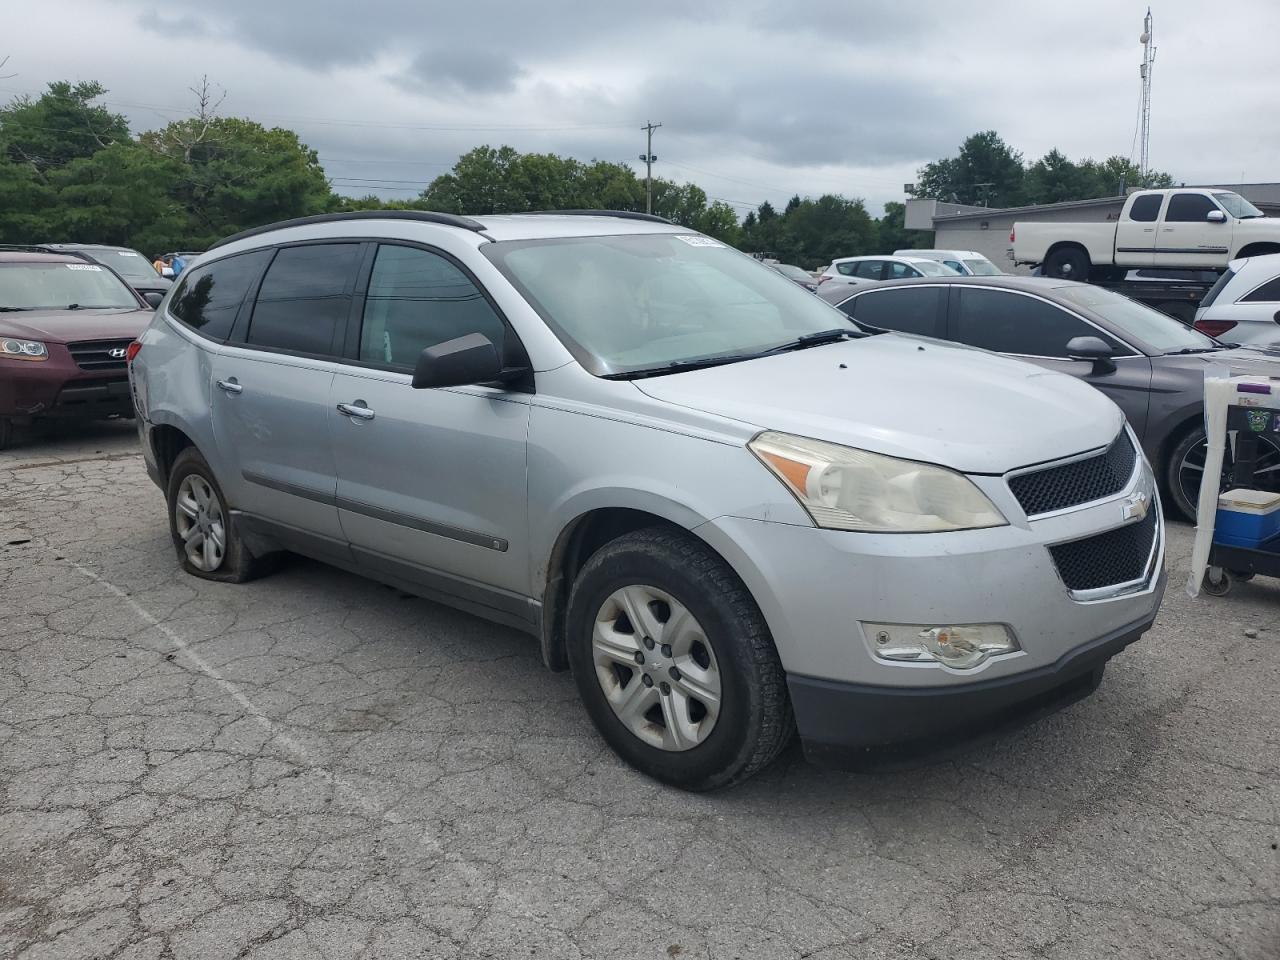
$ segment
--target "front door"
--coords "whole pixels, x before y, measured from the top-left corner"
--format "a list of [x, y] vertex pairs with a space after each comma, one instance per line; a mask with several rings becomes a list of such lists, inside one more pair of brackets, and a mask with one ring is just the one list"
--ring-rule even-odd
[[1229, 216], [1225, 222], [1214, 222], [1206, 219], [1213, 210], [1225, 214], [1212, 198], [1201, 192], [1178, 192], [1170, 195], [1159, 231], [1155, 265], [1186, 268], [1209, 267], [1225, 267], [1231, 242], [1232, 222]]
[[[1017, 357], [1047, 368], [1072, 375], [1100, 389], [1119, 406], [1141, 439], [1147, 425], [1152, 366], [1149, 359], [1083, 319], [1043, 299], [1013, 291], [965, 287], [958, 290], [957, 302], [952, 315], [949, 338], [970, 345]], [[1078, 336], [1098, 337], [1115, 350], [1114, 371], [1096, 371], [1094, 362], [1069, 359], [1066, 349], [1067, 342]]]
[[347, 350], [356, 356], [333, 377], [328, 404], [337, 468], [337, 507], [342, 527], [359, 561], [374, 570], [526, 619], [531, 611], [526, 476], [526, 446], [530, 407], [526, 393], [481, 386], [440, 389], [413, 389], [411, 372], [423, 348], [471, 333], [482, 333], [500, 347], [511, 333], [495, 309], [461, 267], [442, 254], [417, 247], [382, 244], [373, 262], [358, 338]]

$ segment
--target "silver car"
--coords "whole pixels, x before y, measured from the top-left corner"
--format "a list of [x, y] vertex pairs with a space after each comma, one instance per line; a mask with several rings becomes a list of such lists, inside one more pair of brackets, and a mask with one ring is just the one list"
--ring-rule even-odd
[[1106, 661], [1150, 627], [1164, 588], [1163, 529], [1153, 476], [1117, 406], [1084, 383], [1016, 361], [897, 335], [864, 336], [844, 315], [772, 270], [713, 239], [654, 218], [622, 214], [489, 216], [372, 212], [321, 216], [245, 232], [222, 242], [187, 269], [133, 352], [131, 379], [149, 473], [166, 494], [173, 541], [183, 569], [198, 577], [238, 582], [259, 574], [274, 555], [292, 550], [521, 629], [536, 637], [550, 669], [571, 669], [588, 712], [604, 739], [633, 766], [662, 781], [701, 791], [739, 781], [766, 766], [798, 731], [809, 757], [833, 764], [892, 743], [929, 748], [1072, 701], [1096, 687]]

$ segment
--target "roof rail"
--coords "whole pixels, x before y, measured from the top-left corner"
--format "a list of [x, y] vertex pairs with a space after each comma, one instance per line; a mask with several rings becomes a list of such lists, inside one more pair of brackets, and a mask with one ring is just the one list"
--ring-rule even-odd
[[63, 251], [55, 250], [50, 245], [36, 244], [22, 244], [4, 243], [0, 245], [0, 250], [11, 252], [50, 253], [63, 253]]
[[677, 226], [674, 222], [666, 218], [651, 214], [630, 211], [599, 209], [566, 209], [561, 210], [524, 211], [510, 215], [555, 215], [578, 216], [600, 216], [660, 223]]
[[361, 210], [315, 215], [281, 221], [245, 230], [222, 239], [211, 245], [210, 250], [247, 238], [287, 228], [317, 224], [355, 220], [378, 220], [383, 219], [416, 221], [443, 224], [482, 233], [486, 226], [469, 217], [437, 212], [405, 210]]

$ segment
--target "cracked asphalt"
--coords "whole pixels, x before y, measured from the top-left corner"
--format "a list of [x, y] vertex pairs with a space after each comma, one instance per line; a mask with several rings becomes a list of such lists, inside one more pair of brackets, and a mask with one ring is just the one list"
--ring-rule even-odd
[[763, 775], [732, 791], [694, 797], [656, 785], [622, 766], [594, 735], [567, 676], [547, 673], [526, 636], [299, 558], [272, 577], [242, 587], [201, 582], [180, 573], [169, 542], [162, 496], [146, 478], [131, 424], [107, 424], [34, 440], [0, 455], [0, 957], [107, 958], [651, 957], [656, 958], [1280, 958], [1280, 581], [1257, 580], [1218, 600], [1181, 594], [1191, 529], [1170, 525], [1171, 587], [1154, 631], [1115, 660], [1093, 698], [945, 762], [905, 772], [848, 774], [810, 768], [794, 748]]

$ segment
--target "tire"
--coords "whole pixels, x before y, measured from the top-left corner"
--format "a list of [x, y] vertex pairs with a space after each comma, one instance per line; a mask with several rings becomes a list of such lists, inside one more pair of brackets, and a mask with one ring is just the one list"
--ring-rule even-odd
[[[572, 672], [587, 711], [600, 734], [622, 759], [652, 778], [693, 792], [722, 788], [752, 776], [773, 761], [793, 736], [794, 724], [784, 672], [766, 623], [748, 590], [728, 566], [702, 542], [681, 531], [653, 528], [627, 534], [597, 550], [578, 574], [570, 594], [567, 619], [567, 650]], [[645, 624], [637, 630], [625, 613], [628, 608]], [[711, 689], [719, 700], [702, 695]]]
[[12, 445], [14, 432], [12, 421], [6, 418], [0, 418], [0, 451], [7, 449]]
[[167, 499], [171, 537], [180, 563], [186, 573], [200, 578], [219, 582], [242, 583], [268, 572], [270, 558], [258, 558], [252, 554], [239, 534], [226, 499], [209, 465], [194, 447], [187, 447], [179, 453], [171, 469], [167, 489]]
[[1211, 579], [1208, 572], [1206, 572], [1202, 583], [1202, 591], [1207, 594], [1214, 597], [1225, 597], [1231, 590], [1233, 579], [1232, 575], [1225, 569], [1221, 571], [1220, 580], [1215, 584]]
[[[1192, 522], [1196, 521], [1199, 479], [1203, 473], [1185, 465], [1200, 463], [1204, 461], [1205, 431], [1197, 422], [1181, 436], [1171, 449], [1163, 468], [1164, 485], [1172, 511], [1180, 518]], [[1258, 467], [1280, 466], [1280, 443], [1265, 435], [1259, 435]], [[1280, 492], [1280, 470], [1258, 474], [1256, 484], [1259, 488], [1272, 492]], [[1227, 489], [1232, 474], [1233, 460], [1228, 448], [1224, 453], [1220, 489]]]
[[1087, 253], [1079, 247], [1069, 246], [1056, 249], [1045, 260], [1043, 272], [1045, 276], [1087, 282], [1090, 274], [1091, 262]]

